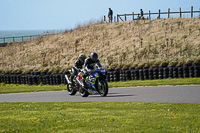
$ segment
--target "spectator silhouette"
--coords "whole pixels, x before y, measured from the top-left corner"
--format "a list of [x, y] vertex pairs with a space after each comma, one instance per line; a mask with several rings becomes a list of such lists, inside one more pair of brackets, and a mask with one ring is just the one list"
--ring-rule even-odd
[[140, 15], [138, 19], [144, 19], [144, 14], [142, 9], [140, 9]]
[[113, 15], [113, 10], [112, 12], [111, 8], [109, 8], [108, 16], [109, 20], [109, 23], [112, 23]]

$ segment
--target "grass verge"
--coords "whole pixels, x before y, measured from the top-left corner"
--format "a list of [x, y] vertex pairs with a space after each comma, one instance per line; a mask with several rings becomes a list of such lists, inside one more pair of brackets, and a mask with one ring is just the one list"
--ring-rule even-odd
[[191, 84], [195, 85], [199, 85], [200, 83], [200, 78], [179, 78], [177, 79], [165, 79], [149, 80], [142, 80], [132, 81], [120, 82], [122, 81], [118, 82], [113, 82], [109, 83], [109, 86], [110, 88], [115, 87], [129, 87], [144, 86], [152, 86], [167, 85], [193, 85]]
[[127, 132], [191, 132], [198, 133], [200, 130], [200, 104], [188, 104], [166, 103], [127, 103], [111, 102], [107, 103], [99, 102], [72, 103], [68, 102], [66, 103], [0, 103], [0, 132], [43, 132], [41, 133], [50, 132], [93, 132], [91, 133], [100, 132], [120, 132], [118, 133]]
[[34, 92], [49, 91], [55, 91], [66, 90], [66, 87], [68, 86], [64, 85], [30, 85], [32, 86], [26, 85], [12, 84], [8, 84], [0, 83], [0, 94], [13, 93], [29, 92]]
[[[151, 86], [168, 85], [191, 85], [191, 84], [195, 85], [199, 85], [200, 83], [200, 78], [187, 78], [181, 79], [181, 78], [179, 79], [170, 79], [152, 80], [142, 80], [121, 82], [109, 82], [108, 84], [109, 88], [120, 87], [128, 87], [145, 86]], [[65, 85], [41, 85], [43, 84], [38, 85], [34, 85], [30, 86], [28, 85], [10, 84], [0, 83], [0, 94], [11, 93], [28, 92], [32, 92], [49, 91], [53, 91], [66, 90], [67, 86]]]

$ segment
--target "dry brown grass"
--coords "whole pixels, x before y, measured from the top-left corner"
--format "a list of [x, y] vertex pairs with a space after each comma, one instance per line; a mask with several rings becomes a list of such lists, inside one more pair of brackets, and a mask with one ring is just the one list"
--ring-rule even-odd
[[94, 51], [98, 53], [101, 61], [106, 67], [111, 66], [115, 66], [118, 64], [130, 64], [128, 65], [159, 61], [181, 61], [194, 60], [200, 57], [200, 18], [174, 18], [172, 19], [148, 20], [143, 21], [111, 23], [113, 24], [103, 23], [99, 23], [80, 26], [75, 29], [54, 35], [50, 35], [46, 37], [41, 37], [36, 40], [22, 43], [17, 43], [10, 45], [0, 50], [0, 69], [31, 69], [60, 68], [64, 69], [72, 66], [80, 53], [84, 53], [87, 55]]

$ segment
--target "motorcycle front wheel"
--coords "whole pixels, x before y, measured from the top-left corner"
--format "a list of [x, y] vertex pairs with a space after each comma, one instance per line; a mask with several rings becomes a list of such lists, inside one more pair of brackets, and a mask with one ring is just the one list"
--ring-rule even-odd
[[88, 91], [87, 91], [82, 88], [78, 90], [81, 90], [79, 91], [82, 97], [88, 97], [89, 94]]
[[108, 86], [107, 81], [103, 80], [102, 82], [101, 80], [101, 86], [98, 88], [100, 88], [99, 91], [100, 95], [103, 97], [107, 96], [108, 92]]

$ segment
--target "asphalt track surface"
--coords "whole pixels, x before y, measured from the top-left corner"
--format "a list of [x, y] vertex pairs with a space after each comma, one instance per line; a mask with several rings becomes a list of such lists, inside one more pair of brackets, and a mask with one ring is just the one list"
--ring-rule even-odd
[[187, 86], [168, 86], [146, 87], [138, 87], [110, 88], [107, 97], [100, 97], [100, 95], [89, 95], [89, 96], [85, 98], [81, 97], [79, 93], [78, 93], [74, 96], [70, 96], [67, 91], [58, 91], [44, 92], [24, 93], [4, 94], [0, 94], [0, 102], [53, 102], [143, 102], [164, 103], [195, 103], [200, 104], [200, 85], [189, 85]]

